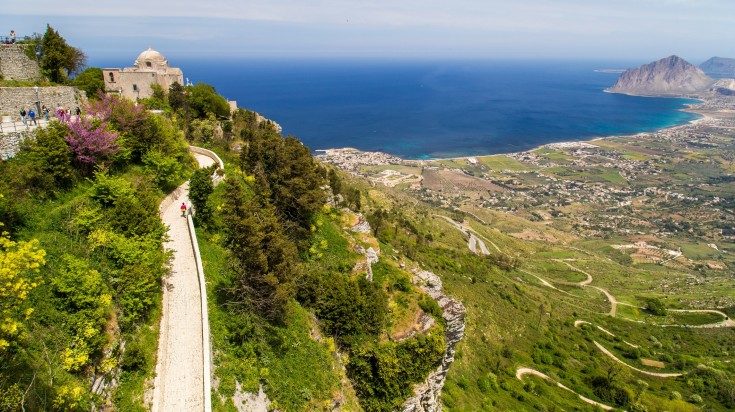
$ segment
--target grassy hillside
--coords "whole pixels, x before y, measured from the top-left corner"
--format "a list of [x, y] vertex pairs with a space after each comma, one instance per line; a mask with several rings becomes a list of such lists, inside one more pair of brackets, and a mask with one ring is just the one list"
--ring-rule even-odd
[[[521, 367], [537, 369], [583, 396], [614, 407], [654, 410], [694, 410], [704, 406], [712, 410], [731, 409], [733, 328], [692, 329], [680, 326], [723, 322], [725, 317], [712, 313], [680, 313], [668, 311], [665, 317], [651, 315], [645, 308], [647, 297], [663, 297], [666, 308], [679, 308], [702, 292], [692, 287], [675, 287], [678, 282], [691, 277], [685, 272], [634, 265], [604, 243], [571, 241], [563, 243], [509, 238], [505, 233], [531, 229], [550, 236], [558, 235], [555, 230], [509, 216], [485, 213], [482, 222], [468, 215], [464, 216], [465, 226], [499, 249], [486, 256], [470, 252], [467, 238], [449, 222], [436, 216], [457, 216], [446, 211], [419, 204], [402, 193], [384, 187], [368, 205], [389, 210], [387, 227], [395, 228], [378, 237], [409, 257], [412, 263], [440, 274], [448, 293], [463, 302], [468, 309], [466, 334], [450, 372], [442, 399], [446, 410], [595, 410], [574, 395], [536, 377], [516, 378], [516, 371]], [[611, 304], [603, 293], [592, 286], [604, 288], [619, 300], [615, 317], [609, 316]], [[502, 269], [497, 254], [519, 257], [519, 265]], [[682, 377], [660, 378], [635, 371], [631, 367], [654, 373], [683, 373]], [[628, 365], [617, 363], [598, 348], [595, 341]], [[590, 286], [580, 286], [590, 274]], [[579, 319], [590, 323], [574, 326]], [[411, 233], [413, 226], [420, 233]]]

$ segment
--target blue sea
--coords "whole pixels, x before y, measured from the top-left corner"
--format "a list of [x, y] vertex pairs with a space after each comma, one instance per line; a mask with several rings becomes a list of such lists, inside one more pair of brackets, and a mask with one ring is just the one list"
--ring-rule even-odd
[[381, 151], [411, 159], [464, 156], [516, 152], [553, 142], [579, 140], [615, 135], [626, 135], [678, 125], [696, 119], [697, 115], [680, 111], [692, 100], [665, 98], [647, 98], [605, 93], [604, 89], [614, 84], [619, 74], [596, 72], [595, 69], [632, 67], [641, 63], [517, 61], [289, 61], [267, 60], [187, 61], [170, 61], [182, 69], [189, 81], [212, 84], [220, 94], [281, 124], [284, 132], [297, 137], [313, 150], [348, 147], [369, 151]]

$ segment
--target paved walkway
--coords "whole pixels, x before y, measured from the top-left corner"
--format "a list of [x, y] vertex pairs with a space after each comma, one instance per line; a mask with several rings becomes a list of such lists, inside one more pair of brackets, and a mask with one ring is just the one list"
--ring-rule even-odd
[[[165, 280], [163, 298], [163, 312], [160, 327], [158, 358], [152, 408], [152, 412], [177, 411], [204, 411], [203, 369], [204, 353], [202, 334], [202, 320], [200, 288], [192, 244], [190, 239], [186, 218], [181, 216], [179, 207], [183, 201], [189, 206], [188, 181], [173, 193], [174, 200], [162, 212], [162, 220], [169, 228], [168, 234], [170, 241], [166, 243], [165, 247], [174, 251], [171, 275]], [[213, 164], [213, 160], [205, 156], [194, 155], [202, 168]]]
[[[4, 133], [19, 132], [29, 130], [34, 130], [40, 127], [46, 127], [50, 123], [54, 121], [59, 121], [54, 117], [50, 117], [50, 120], [45, 120], [43, 117], [39, 118], [37, 116], [35, 126], [29, 118], [25, 124], [20, 121], [2, 122], [0, 124], [0, 133]], [[70, 120], [74, 121], [77, 119], [77, 115], [72, 115]], [[14, 116], [15, 119], [19, 116]]]

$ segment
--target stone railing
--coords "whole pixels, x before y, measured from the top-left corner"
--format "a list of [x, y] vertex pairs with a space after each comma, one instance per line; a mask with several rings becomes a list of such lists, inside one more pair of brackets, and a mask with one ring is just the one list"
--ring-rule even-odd
[[[217, 165], [220, 170], [224, 171], [224, 164], [217, 154], [210, 150], [199, 147], [193, 146], [189, 146], [190, 152], [203, 155], [208, 157], [212, 159]], [[216, 185], [224, 178], [224, 174], [220, 174], [214, 173], [216, 174], [212, 177], [214, 185]]]
[[208, 303], [203, 266], [197, 240], [193, 219], [190, 212], [187, 216], [187, 221], [190, 238], [195, 258], [201, 297], [202, 339], [202, 346], [205, 353], [203, 353], [203, 380], [204, 412], [211, 412], [212, 408], [211, 399], [211, 375], [212, 353], [210, 337], [210, 331], [208, 319]]

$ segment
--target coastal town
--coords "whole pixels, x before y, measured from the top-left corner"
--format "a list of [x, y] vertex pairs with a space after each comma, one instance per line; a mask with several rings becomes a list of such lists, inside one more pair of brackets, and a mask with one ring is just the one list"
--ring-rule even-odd
[[[702, 117], [687, 124], [649, 133], [596, 139], [589, 141], [553, 143], [529, 151], [499, 155], [427, 160], [403, 160], [387, 154], [346, 149], [329, 150], [318, 158], [353, 174], [365, 177], [373, 184], [394, 187], [431, 204], [453, 211], [471, 212], [480, 209], [501, 212], [587, 239], [619, 239], [646, 246], [627, 251], [649, 256], [641, 261], [665, 263], [680, 269], [701, 269], [719, 271], [735, 266], [735, 218], [732, 183], [735, 179], [735, 99], [731, 96], [699, 95], [700, 102], [688, 109]], [[679, 251], [683, 245], [690, 250], [705, 250], [697, 254], [680, 252], [674, 259], [653, 258], [650, 247]]]

